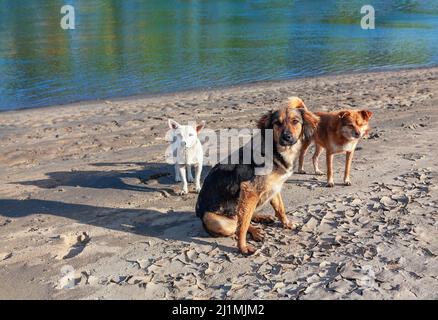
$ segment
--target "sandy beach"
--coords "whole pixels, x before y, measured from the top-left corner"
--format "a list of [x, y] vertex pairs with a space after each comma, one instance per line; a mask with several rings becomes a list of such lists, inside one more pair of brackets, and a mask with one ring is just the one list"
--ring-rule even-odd
[[[438, 125], [438, 67], [408, 70], [340, 75], [261, 83], [221, 89], [176, 93], [159, 96], [128, 98], [0, 113], [0, 298], [65, 299], [369, 299], [438, 299]], [[279, 222], [265, 227], [266, 237], [264, 243], [253, 243], [259, 250], [251, 257], [240, 256], [232, 238], [213, 238], [206, 233], [194, 213], [196, 195], [193, 191], [184, 197], [176, 194], [180, 186], [173, 181], [173, 167], [165, 163], [167, 117], [183, 123], [192, 120], [205, 120], [209, 129], [234, 128], [252, 128], [263, 112], [280, 106], [288, 96], [301, 96], [311, 111], [331, 110], [343, 108], [369, 108], [374, 114], [370, 136], [359, 143], [353, 164], [351, 188], [341, 185], [345, 157], [335, 156], [335, 188], [324, 188], [325, 176], [293, 175], [283, 188], [283, 197], [289, 218], [302, 226], [294, 231], [282, 229]], [[309, 151], [306, 163], [307, 172], [312, 172]], [[273, 214], [272, 208], [266, 207], [263, 212]], [[322, 158], [321, 168], [326, 169]]]

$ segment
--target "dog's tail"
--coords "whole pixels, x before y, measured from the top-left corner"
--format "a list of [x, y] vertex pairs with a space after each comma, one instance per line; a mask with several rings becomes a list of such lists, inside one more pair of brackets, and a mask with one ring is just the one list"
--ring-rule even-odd
[[293, 97], [289, 97], [287, 100], [288, 102], [288, 106], [291, 108], [295, 108], [299, 109], [301, 108], [307, 110], [308, 110], [302, 99], [298, 97], [294, 96]]
[[202, 220], [204, 227], [211, 235], [216, 236], [224, 236], [226, 237], [231, 236], [236, 233], [237, 227], [237, 216], [233, 218], [234, 217], [229, 217], [211, 212], [206, 212], [202, 218]]

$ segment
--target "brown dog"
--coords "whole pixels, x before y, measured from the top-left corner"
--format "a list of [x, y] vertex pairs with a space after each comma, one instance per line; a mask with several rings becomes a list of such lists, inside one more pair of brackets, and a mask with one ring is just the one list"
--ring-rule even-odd
[[350, 174], [351, 164], [356, 146], [361, 137], [367, 135], [370, 129], [369, 121], [372, 116], [372, 112], [365, 110], [343, 110], [334, 112], [318, 112], [314, 113], [320, 118], [317, 129], [313, 138], [309, 140], [304, 141], [299, 158], [299, 166], [298, 173], [305, 173], [304, 168], [304, 157], [312, 141], [315, 141], [315, 153], [312, 157], [315, 174], [323, 174], [318, 167], [318, 159], [323, 150], [326, 149], [327, 177], [327, 187], [334, 187], [333, 172], [333, 155], [339, 153], [346, 153], [346, 160], [344, 178], [344, 182], [347, 186], [351, 185]]
[[[296, 99], [287, 106], [265, 114], [258, 122], [258, 126], [261, 130], [262, 135], [266, 137], [268, 131], [272, 129], [272, 154], [266, 156], [272, 159], [272, 170], [262, 175], [256, 174], [257, 164], [253, 157], [248, 165], [243, 163], [233, 164], [230, 160], [228, 164], [220, 163], [214, 166], [206, 177], [198, 198], [196, 206], [196, 214], [202, 221], [204, 228], [211, 234], [215, 236], [231, 236], [237, 233], [239, 250], [244, 254], [250, 254], [254, 252], [255, 248], [247, 244], [246, 237], [248, 231], [256, 242], [263, 240], [264, 235], [260, 229], [251, 224], [251, 221], [256, 222], [270, 221], [267, 217], [253, 214], [257, 210], [267, 203], [271, 204], [275, 212], [275, 216], [279, 219], [285, 228], [293, 228], [294, 224], [288, 220], [280, 192], [284, 183], [292, 173], [294, 160], [301, 150], [302, 142], [311, 138], [317, 125], [318, 118], [310, 112], [303, 108], [297, 108], [301, 100]], [[243, 147], [239, 151], [239, 158], [242, 159]]]

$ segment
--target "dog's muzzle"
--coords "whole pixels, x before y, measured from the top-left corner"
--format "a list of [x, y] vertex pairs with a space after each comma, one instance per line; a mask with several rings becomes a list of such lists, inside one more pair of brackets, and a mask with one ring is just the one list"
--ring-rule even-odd
[[290, 146], [294, 145], [297, 141], [294, 137], [290, 132], [283, 132], [283, 133], [280, 138], [280, 140], [279, 142], [281, 146]]

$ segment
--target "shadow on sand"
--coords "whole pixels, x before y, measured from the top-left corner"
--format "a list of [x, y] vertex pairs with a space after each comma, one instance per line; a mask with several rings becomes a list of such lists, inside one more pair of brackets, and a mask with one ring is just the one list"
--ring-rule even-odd
[[[0, 216], [16, 218], [37, 214], [45, 214], [58, 216], [74, 220], [80, 223], [101, 227], [118, 231], [129, 232], [140, 235], [180, 241], [184, 242], [211, 245], [211, 241], [201, 239], [212, 237], [204, 231], [200, 219], [195, 216], [194, 211], [160, 211], [149, 209], [113, 208], [48, 200], [30, 199], [21, 200], [11, 199], [0, 199]], [[111, 167], [135, 165], [136, 169], [129, 169], [102, 171], [75, 171], [53, 172], [47, 174], [48, 178], [40, 180], [19, 182], [13, 184], [30, 185], [45, 189], [53, 189], [65, 186], [78, 186], [86, 188], [130, 190], [147, 192], [158, 191], [166, 191], [173, 194], [173, 166], [165, 164], [123, 163], [96, 163], [95, 167]], [[233, 252], [235, 249], [219, 245], [224, 251]], [[172, 202], [171, 198], [162, 198], [168, 202]], [[135, 179], [135, 184], [131, 183], [130, 179]], [[206, 167], [203, 176], [209, 171]], [[145, 166], [139, 170], [138, 166]]]

